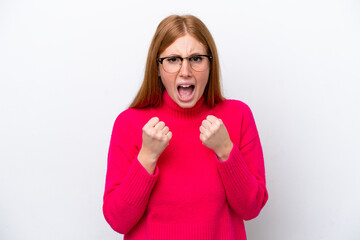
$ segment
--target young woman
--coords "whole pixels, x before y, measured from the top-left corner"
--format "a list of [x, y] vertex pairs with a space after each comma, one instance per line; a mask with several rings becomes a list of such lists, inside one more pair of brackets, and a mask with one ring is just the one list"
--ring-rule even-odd
[[259, 137], [251, 111], [247, 105], [241, 101], [224, 99], [221, 94], [218, 56], [214, 40], [205, 25], [196, 17], [189, 15], [183, 16], [173, 15], [166, 18], [159, 24], [149, 49], [143, 84], [130, 107], [119, 115], [115, 121], [110, 143], [103, 209], [105, 218], [114, 230], [125, 235], [124, 240], [167, 239], [220, 239], [225, 240], [246, 239], [244, 221], [254, 218], [258, 215], [268, 198], [265, 182], [264, 161]]

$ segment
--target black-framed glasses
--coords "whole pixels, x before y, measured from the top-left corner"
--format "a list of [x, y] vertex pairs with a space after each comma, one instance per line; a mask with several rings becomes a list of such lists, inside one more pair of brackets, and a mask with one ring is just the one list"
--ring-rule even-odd
[[178, 72], [181, 68], [184, 59], [187, 59], [189, 63], [191, 68], [195, 71], [200, 72], [204, 71], [208, 69], [210, 65], [209, 66], [210, 60], [214, 57], [207, 55], [193, 55], [188, 57], [172, 56], [160, 58], [157, 58], [157, 61], [162, 64], [164, 71], [168, 73], [174, 73]]

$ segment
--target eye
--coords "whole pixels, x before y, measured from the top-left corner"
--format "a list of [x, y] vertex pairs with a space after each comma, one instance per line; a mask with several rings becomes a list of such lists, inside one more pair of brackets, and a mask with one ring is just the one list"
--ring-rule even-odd
[[189, 58], [189, 61], [196, 63], [198, 63], [202, 61], [203, 59], [203, 57], [201, 56], [191, 56], [193, 57]]
[[169, 63], [177, 63], [179, 60], [179, 58], [174, 56], [175, 57], [170, 57], [165, 60]]

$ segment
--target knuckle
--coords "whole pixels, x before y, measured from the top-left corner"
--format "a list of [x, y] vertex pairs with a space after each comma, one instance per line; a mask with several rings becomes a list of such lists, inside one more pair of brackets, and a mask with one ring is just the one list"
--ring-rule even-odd
[[160, 140], [162, 140], [162, 136], [163, 136], [161, 132], [156, 132], [155, 135], [156, 138]]
[[155, 138], [157, 133], [155, 129], [154, 130], [153, 128], [149, 130], [148, 133], [152, 138]]
[[149, 135], [151, 131], [152, 130], [146, 127], [143, 128], [143, 133], [145, 133]]

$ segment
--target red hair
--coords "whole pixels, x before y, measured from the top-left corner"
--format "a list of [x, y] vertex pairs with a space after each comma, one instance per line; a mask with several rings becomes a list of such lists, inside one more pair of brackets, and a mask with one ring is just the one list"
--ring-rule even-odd
[[165, 88], [158, 74], [158, 63], [156, 60], [159, 55], [178, 38], [188, 34], [194, 37], [203, 44], [208, 54], [212, 56], [210, 67], [209, 79], [204, 91], [204, 98], [208, 106], [214, 107], [216, 103], [223, 101], [223, 97], [221, 93], [219, 60], [215, 43], [209, 31], [203, 22], [194, 16], [190, 15], [178, 16], [180, 15], [171, 15], [161, 21], [153, 37], [148, 53], [146, 64], [144, 79], [141, 87], [134, 100], [130, 105], [131, 108], [143, 108], [153, 106], [159, 106], [162, 101], [162, 94]]

